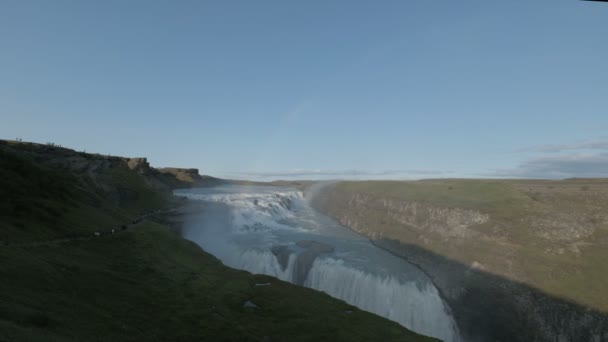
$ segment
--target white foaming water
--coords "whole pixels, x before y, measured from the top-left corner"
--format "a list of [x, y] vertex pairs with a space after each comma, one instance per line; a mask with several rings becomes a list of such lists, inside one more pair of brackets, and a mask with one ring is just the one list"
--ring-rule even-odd
[[292, 218], [293, 214], [289, 208], [295, 200], [303, 200], [303, 194], [298, 191], [279, 191], [271, 193], [236, 193], [232, 192], [222, 193], [210, 193], [206, 192], [190, 193], [185, 190], [181, 190], [176, 193], [192, 199], [207, 201], [224, 203], [228, 205], [232, 208], [239, 208], [232, 211], [232, 223], [231, 227], [236, 228], [240, 231], [246, 231], [257, 228], [262, 229], [275, 228], [286, 228], [279, 222]]
[[312, 288], [323, 291], [358, 307], [397, 322], [418, 332], [443, 339], [445, 341], [455, 341], [455, 326], [453, 320], [447, 315], [445, 305], [441, 299], [437, 290], [431, 283], [419, 284], [413, 281], [402, 282], [391, 276], [379, 276], [346, 266], [342, 260], [329, 259], [317, 259], [306, 281], [305, 285]]
[[[458, 330], [447, 306], [430, 280], [420, 271], [406, 262], [372, 245], [369, 241], [310, 208], [301, 192], [291, 189], [272, 187], [221, 186], [214, 188], [178, 190], [175, 194], [190, 198], [220, 204], [194, 218], [184, 229], [183, 234], [220, 259], [228, 266], [267, 275], [325, 292], [358, 307], [395, 321], [417, 332], [451, 342], [460, 341]], [[317, 249], [311, 248], [303, 241], [314, 241], [325, 248]], [[226, 215], [217, 214], [224, 210]]]

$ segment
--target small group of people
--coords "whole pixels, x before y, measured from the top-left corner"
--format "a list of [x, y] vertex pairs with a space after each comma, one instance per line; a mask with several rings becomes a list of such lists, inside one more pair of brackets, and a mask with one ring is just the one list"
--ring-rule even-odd
[[[104, 235], [104, 232], [98, 231], [96, 231], [92, 234], [97, 237]], [[118, 232], [113, 227], [109, 233], [111, 235], [113, 235]], [[124, 231], [125, 230], [127, 229], [127, 225], [124, 225], [124, 224], [120, 226], [120, 229]]]
[[[147, 211], [142, 215], [132, 221], [132, 224], [137, 224], [143, 221], [145, 217], [146, 217], [155, 213], [159, 212], [161, 210], [157, 210], [155, 211], [151, 210]], [[127, 229], [129, 225], [125, 224], [120, 225], [120, 230], [123, 231]], [[105, 233], [99, 231], [95, 231], [93, 234], [97, 237], [101, 236]], [[113, 228], [110, 232], [111, 235], [114, 235], [117, 231]]]
[[[104, 235], [104, 233], [99, 231], [96, 231], [92, 234], [97, 237]], [[112, 229], [110, 233], [112, 235], [114, 235], [115, 231], [115, 229]]]

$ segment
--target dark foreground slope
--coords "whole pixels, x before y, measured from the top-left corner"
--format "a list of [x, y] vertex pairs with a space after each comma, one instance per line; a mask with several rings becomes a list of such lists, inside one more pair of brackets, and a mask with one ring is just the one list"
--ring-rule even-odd
[[[177, 186], [189, 186], [170, 174], [149, 167], [144, 159], [129, 159], [86, 154], [49, 146], [0, 142], [0, 309], [0, 341], [318, 341], [326, 340], [363, 341], [432, 341], [383, 318], [359, 310], [319, 292], [299, 287], [274, 279], [228, 268], [194, 244], [183, 239], [160, 223], [162, 211], [175, 203], [168, 190]], [[256, 307], [244, 306], [248, 301]]]
[[368, 236], [378, 245], [421, 267], [442, 291], [453, 310], [463, 334], [473, 340], [488, 341], [608, 341], [608, 180], [595, 179], [574, 179], [561, 181], [519, 180], [432, 180], [412, 182], [383, 181], [369, 182], [342, 182], [327, 187], [313, 200], [313, 205], [356, 231]]

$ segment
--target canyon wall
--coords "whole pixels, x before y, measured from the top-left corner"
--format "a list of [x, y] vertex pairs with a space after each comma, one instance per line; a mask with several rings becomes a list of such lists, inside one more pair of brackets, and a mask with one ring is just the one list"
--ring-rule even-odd
[[[414, 263], [430, 276], [452, 308], [463, 335], [470, 341], [608, 341], [608, 321], [603, 301], [597, 299], [594, 306], [583, 303], [589, 298], [577, 292], [596, 292], [598, 298], [608, 294], [601, 288], [606, 267], [603, 263], [593, 264], [596, 250], [588, 246], [588, 239], [603, 238], [603, 211], [592, 211], [602, 199], [587, 213], [581, 208], [574, 213], [550, 207], [551, 201], [547, 194], [535, 194], [539, 198], [546, 197], [544, 202], [535, 201], [518, 188], [510, 184], [489, 185], [476, 193], [477, 186], [456, 180], [437, 183], [406, 185], [402, 190], [415, 195], [403, 195], [397, 190], [402, 182], [387, 184], [368, 182], [337, 183], [326, 187], [311, 200], [315, 208], [335, 218], [342, 224], [368, 237], [377, 245]], [[562, 202], [572, 196], [559, 195]], [[488, 196], [479, 201], [475, 196]], [[591, 216], [594, 220], [580, 219]], [[594, 196], [585, 192], [586, 197]]]

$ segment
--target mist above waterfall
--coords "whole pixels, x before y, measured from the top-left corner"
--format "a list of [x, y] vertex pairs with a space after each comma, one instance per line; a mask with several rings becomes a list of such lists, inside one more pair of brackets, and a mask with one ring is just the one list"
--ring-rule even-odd
[[448, 308], [432, 283], [422, 272], [406, 262], [372, 245], [369, 241], [310, 208], [303, 193], [295, 189], [276, 187], [235, 186], [223, 186], [214, 188], [176, 190], [177, 195], [204, 202], [206, 209], [188, 218], [182, 232], [184, 237], [193, 241], [231, 267], [273, 276], [285, 281], [323, 291], [358, 307], [395, 321], [417, 332], [447, 341], [460, 341], [457, 328]]

